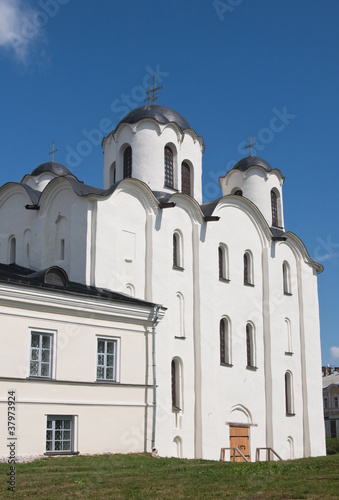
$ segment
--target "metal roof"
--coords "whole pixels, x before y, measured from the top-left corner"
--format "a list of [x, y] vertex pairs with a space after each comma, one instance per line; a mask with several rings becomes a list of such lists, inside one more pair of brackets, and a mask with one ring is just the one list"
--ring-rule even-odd
[[119, 122], [118, 126], [123, 123], [127, 123], [131, 124], [139, 121], [146, 118], [152, 118], [160, 123], [165, 124], [173, 122], [177, 124], [182, 130], [190, 129], [190, 126], [186, 119], [174, 110], [170, 108], [164, 106], [158, 105], [150, 105], [137, 108], [133, 110], [129, 113]]
[[267, 172], [271, 172], [273, 170], [269, 163], [264, 160], [261, 158], [253, 156], [249, 156], [240, 160], [232, 169], [234, 170], [236, 169], [241, 171], [245, 171], [251, 167], [256, 166], [260, 166], [264, 168]]
[[42, 164], [33, 170], [31, 174], [32, 176], [36, 176], [46, 172], [49, 172], [54, 174], [58, 176], [72, 175], [71, 171], [68, 168], [61, 164], [54, 162], [47, 162], [43, 164]]

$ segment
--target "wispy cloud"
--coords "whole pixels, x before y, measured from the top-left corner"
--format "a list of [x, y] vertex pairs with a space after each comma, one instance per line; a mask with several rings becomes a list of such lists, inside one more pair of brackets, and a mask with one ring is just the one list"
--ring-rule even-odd
[[36, 45], [37, 39], [43, 39], [43, 31], [38, 29], [32, 24], [31, 19], [37, 12], [32, 9], [27, 1], [21, 0], [0, 0], [0, 49], [10, 55], [22, 63], [27, 64], [30, 55]]
[[331, 359], [333, 362], [339, 362], [339, 347], [337, 346], [332, 346], [330, 349], [330, 353]]

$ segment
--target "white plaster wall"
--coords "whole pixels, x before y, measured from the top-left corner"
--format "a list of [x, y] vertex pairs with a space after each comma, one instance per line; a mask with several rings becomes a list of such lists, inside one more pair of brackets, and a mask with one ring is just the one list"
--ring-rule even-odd
[[[157, 340], [158, 409], [156, 446], [161, 456], [172, 456], [174, 452], [173, 439], [177, 436], [181, 438], [183, 457], [194, 458], [194, 351], [193, 346], [194, 340], [193, 317], [193, 259], [192, 236], [192, 222], [188, 213], [177, 205], [176, 207], [162, 210], [157, 217], [156, 229], [153, 235], [153, 251], [152, 274], [153, 300], [158, 303], [166, 304], [167, 310], [164, 318], [158, 327]], [[182, 411], [177, 414], [172, 412], [171, 387], [171, 362], [174, 357], [182, 359], [183, 375], [182, 385], [183, 389], [183, 402]], [[173, 269], [173, 233], [177, 230], [181, 231], [183, 243], [183, 270]], [[177, 291], [181, 293], [184, 299], [185, 319], [184, 324], [185, 332], [185, 338], [174, 338], [181, 335], [177, 330], [176, 313], [176, 297]]]
[[97, 202], [95, 254], [95, 285], [124, 293], [127, 293], [126, 284], [132, 283], [135, 289], [135, 297], [145, 299], [145, 234], [146, 214], [144, 206], [136, 196], [129, 193], [128, 187], [126, 191], [118, 190], [110, 199]]
[[[138, 324], [127, 321], [115, 322], [96, 318], [92, 315], [87, 317], [84, 311], [77, 316], [70, 316], [61, 310], [56, 314], [50, 310], [43, 312], [38, 305], [38, 310], [23, 310], [2, 305], [0, 319], [2, 328], [0, 358], [1, 371], [0, 412], [4, 421], [7, 414], [7, 394], [10, 389], [16, 391], [17, 413], [16, 427], [18, 440], [17, 445], [17, 455], [42, 455], [45, 450], [46, 415], [70, 415], [78, 417], [78, 446], [76, 451], [83, 453], [126, 452], [144, 452], [144, 439], [150, 452], [152, 407], [148, 408], [147, 419], [145, 403], [152, 405], [152, 391], [150, 387], [146, 389], [144, 384], [151, 384], [151, 334], [146, 332], [146, 325]], [[53, 366], [53, 382], [29, 379], [29, 367], [31, 330], [47, 331], [54, 334]], [[118, 350], [118, 378], [120, 385], [96, 383], [96, 366], [97, 338], [115, 338], [119, 339]], [[7, 451], [5, 440], [0, 446], [0, 457], [5, 458]], [[97, 433], [94, 422], [100, 422]], [[147, 435], [145, 436], [145, 417], [147, 422]]]
[[[17, 397], [16, 412], [17, 410], [16, 427], [17, 432], [16, 451], [16, 457], [42, 456], [46, 450], [46, 427], [47, 415], [73, 416], [77, 417], [77, 442], [76, 451], [82, 454], [87, 453], [95, 454], [100, 453], [128, 453], [143, 452], [145, 439], [147, 444], [146, 450], [150, 452], [151, 427], [148, 421], [146, 430], [144, 419], [145, 408], [141, 405], [140, 407], [118, 406], [103, 405], [101, 401], [98, 405], [92, 404], [76, 404], [76, 387], [72, 392], [72, 400], [69, 404], [55, 403], [48, 404], [42, 399], [40, 404], [20, 403], [20, 400], [35, 399], [33, 394], [27, 391], [25, 385], [18, 383], [12, 383], [10, 388], [16, 391]], [[7, 441], [1, 444], [0, 453], [0, 459], [6, 459], [8, 455]], [[3, 421], [7, 419], [7, 409], [6, 404], [0, 402], [0, 414]], [[0, 382], [1, 388], [3, 393], [7, 394], [8, 384]], [[88, 390], [86, 402], [90, 397], [92, 392]], [[40, 387], [35, 388], [40, 391]]]
[[278, 176], [277, 172], [267, 172], [262, 168], [257, 168], [253, 167], [244, 172], [237, 170], [230, 170], [224, 178], [220, 178], [220, 183], [222, 190], [224, 196], [233, 193], [236, 188], [241, 189], [244, 197], [248, 198], [257, 206], [264, 216], [269, 226], [272, 226], [271, 191], [273, 188], [280, 194], [278, 202], [278, 214], [279, 224], [283, 229], [284, 225], [283, 208], [282, 185], [283, 180]]
[[[265, 446], [265, 396], [262, 305], [262, 271], [261, 262], [262, 244], [257, 231], [246, 213], [241, 208], [222, 205], [213, 214], [221, 217], [219, 221], [207, 223], [206, 239], [201, 248], [200, 270], [201, 276], [201, 302], [204, 306], [201, 312], [203, 403], [202, 413], [203, 423], [203, 440], [204, 458], [219, 459], [221, 447], [229, 447], [229, 428], [227, 422], [237, 422], [239, 415], [231, 416], [231, 409], [236, 406], [244, 407], [251, 416], [247, 422], [259, 426], [251, 428], [250, 437], [251, 456], [254, 460], [256, 446]], [[220, 365], [219, 322], [224, 315], [230, 319], [232, 343], [232, 367]], [[256, 348], [256, 365], [258, 369], [254, 371], [246, 368], [246, 322], [252, 322], [255, 326]], [[218, 247], [221, 242], [228, 246], [230, 283], [219, 281], [218, 258]], [[246, 249], [253, 253], [254, 287], [244, 286], [243, 281], [243, 256]]]

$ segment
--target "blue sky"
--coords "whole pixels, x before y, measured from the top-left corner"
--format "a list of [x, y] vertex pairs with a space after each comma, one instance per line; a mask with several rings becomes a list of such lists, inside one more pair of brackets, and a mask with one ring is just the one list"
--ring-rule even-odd
[[244, 147], [250, 133], [258, 143], [252, 154], [262, 157], [285, 175], [284, 204], [286, 229], [296, 233], [304, 242], [311, 257], [325, 266], [325, 272], [319, 276], [319, 287], [323, 364], [339, 364], [338, 293], [339, 247], [337, 183], [339, 179], [338, 150], [339, 29], [339, 2], [334, 0], [174, 0], [165, 3], [154, 0], [0, 0], [0, 71], [1, 83], [0, 184], [10, 181], [19, 181], [41, 163], [49, 161], [53, 140], [57, 149], [55, 160], [68, 166], [80, 180], [98, 187], [102, 186], [103, 157], [100, 144], [102, 136], [115, 127], [125, 113], [143, 104], [145, 88], [151, 83], [151, 74], [157, 73], [157, 82], [165, 87], [159, 91], [158, 103], [173, 108], [183, 115], [198, 134], [203, 136], [206, 147], [203, 162], [204, 201], [209, 201], [221, 195], [217, 179], [246, 154]]

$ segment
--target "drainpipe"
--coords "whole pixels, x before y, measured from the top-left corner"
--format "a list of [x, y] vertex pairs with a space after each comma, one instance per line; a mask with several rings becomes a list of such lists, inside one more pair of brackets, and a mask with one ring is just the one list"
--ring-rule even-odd
[[153, 377], [153, 411], [152, 434], [152, 451], [156, 450], [155, 449], [155, 444], [156, 422], [157, 399], [157, 395], [156, 388], [157, 388], [156, 381], [156, 353], [155, 349], [156, 339], [156, 326], [159, 316], [159, 311], [161, 306], [157, 305], [155, 309], [154, 317], [152, 321], [152, 355]]

